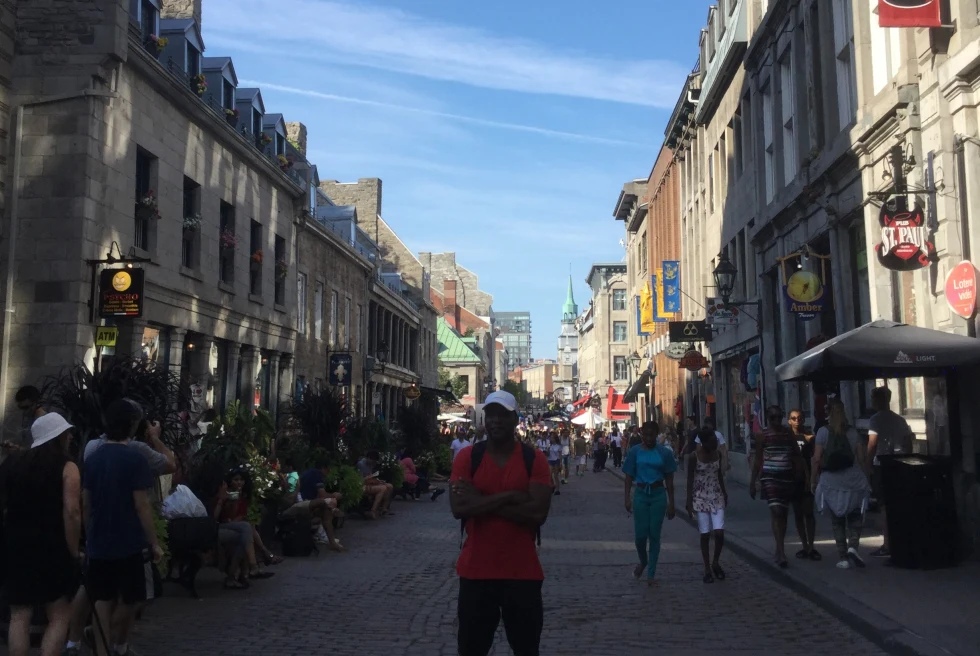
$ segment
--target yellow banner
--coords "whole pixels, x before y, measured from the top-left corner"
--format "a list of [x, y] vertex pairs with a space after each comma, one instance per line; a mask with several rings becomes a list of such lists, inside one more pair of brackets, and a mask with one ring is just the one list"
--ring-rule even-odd
[[655, 329], [654, 318], [653, 296], [649, 279], [643, 289], [640, 296], [640, 311], [641, 321], [640, 332], [645, 333], [653, 333]]
[[656, 269], [656, 309], [655, 319], [663, 320], [669, 318], [664, 307], [664, 294], [663, 273], [663, 269]]

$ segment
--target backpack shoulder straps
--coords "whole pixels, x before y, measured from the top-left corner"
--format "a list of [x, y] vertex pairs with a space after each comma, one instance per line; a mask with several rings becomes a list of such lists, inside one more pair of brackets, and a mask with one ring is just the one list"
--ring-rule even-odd
[[533, 471], [535, 459], [538, 451], [531, 446], [521, 442], [520, 445], [529, 481], [530, 481]]
[[471, 448], [470, 459], [471, 457], [471, 468], [470, 475], [471, 479], [475, 477], [487, 449], [487, 442], [479, 442]]
[[[470, 455], [471, 460], [470, 475], [471, 479], [475, 477], [487, 449], [487, 442], [479, 442], [472, 447]], [[532, 477], [535, 459], [537, 456], [537, 450], [527, 444], [519, 442], [529, 482]], [[466, 518], [460, 520], [460, 548], [462, 548], [462, 543], [465, 536], [465, 530]], [[540, 527], [536, 533], [537, 544], [540, 546], [541, 540]]]

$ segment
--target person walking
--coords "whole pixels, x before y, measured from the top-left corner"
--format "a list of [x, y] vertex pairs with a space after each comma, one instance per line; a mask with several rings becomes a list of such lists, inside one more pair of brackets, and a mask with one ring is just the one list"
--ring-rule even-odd
[[[686, 510], [692, 519], [696, 516], [699, 528], [701, 549], [704, 567], [703, 583], [711, 583], [716, 579], [720, 581], [725, 579], [725, 573], [719, 562], [724, 543], [724, 516], [728, 501], [717, 438], [712, 430], [702, 430], [700, 434], [701, 440], [688, 462], [687, 477], [687, 495]], [[713, 559], [709, 560], [710, 537], [713, 533], [715, 539]]]
[[755, 500], [760, 482], [762, 490], [762, 498], [768, 503], [771, 516], [771, 526], [775, 543], [775, 564], [781, 568], [789, 567], [785, 552], [785, 539], [789, 508], [799, 503], [801, 487], [805, 480], [802, 458], [794, 435], [783, 423], [783, 410], [774, 404], [767, 409], [767, 428], [755, 445], [755, 455], [749, 489], [750, 497]]
[[584, 476], [586, 471], [586, 465], [588, 446], [581, 429], [579, 429], [573, 443], [576, 471], [576, 476]]
[[451, 446], [453, 460], [454, 462], [460, 451], [472, 444], [468, 439], [467, 441], [465, 434], [458, 432], [456, 438], [452, 441]]
[[871, 473], [872, 495], [876, 500], [881, 511], [883, 545], [869, 555], [878, 558], [887, 558], [891, 557], [886, 507], [886, 497], [881, 481], [881, 459], [899, 455], [907, 455], [913, 453], [914, 435], [907, 421], [902, 416], [890, 410], [891, 390], [887, 387], [879, 387], [872, 390], [871, 395], [872, 406], [877, 411], [869, 420], [868, 442], [866, 463], [870, 462], [874, 465]]
[[569, 428], [562, 428], [560, 434], [560, 443], [562, 448], [561, 463], [561, 481], [564, 485], [568, 483], [571, 455], [571, 442]]
[[630, 449], [623, 466], [624, 478], [625, 504], [627, 512], [633, 514], [636, 550], [639, 557], [639, 563], [634, 569], [633, 576], [639, 580], [646, 568], [648, 577], [648, 585], [653, 585], [661, 547], [661, 535], [664, 518], [673, 519], [675, 515], [674, 482], [673, 475], [677, 468], [676, 460], [670, 451], [657, 443], [658, 427], [656, 422], [649, 421], [644, 423], [641, 432], [642, 443]]
[[555, 495], [560, 495], [562, 467], [562, 446], [558, 434], [552, 434], [548, 455], [548, 462], [551, 469], [552, 483]]
[[622, 458], [623, 454], [622, 447], [622, 442], [623, 438], [619, 431], [618, 425], [614, 427], [610, 437], [610, 445], [613, 457], [613, 466], [618, 469], [620, 469], [622, 465]]
[[459, 579], [457, 648], [459, 656], [486, 656], [492, 648], [497, 627], [502, 618], [508, 642], [515, 656], [539, 656], [544, 617], [542, 587], [544, 575], [535, 546], [535, 534], [547, 519], [552, 499], [551, 480], [547, 460], [542, 453], [524, 445], [516, 439], [517, 403], [513, 395], [501, 390], [487, 396], [484, 409], [489, 441], [462, 450], [452, 466], [450, 503], [454, 517], [462, 521], [465, 537], [456, 567]]
[[865, 468], [866, 450], [861, 448], [859, 435], [855, 429], [849, 425], [843, 403], [838, 398], [828, 401], [828, 425], [817, 430], [812, 466], [811, 488], [814, 493], [816, 509], [821, 512], [825, 509], [829, 511], [839, 558], [837, 568], [848, 569], [853, 566], [864, 568], [865, 564], [858, 551], [865, 512], [871, 491]]
[[69, 453], [72, 426], [58, 413], [47, 413], [36, 418], [31, 427], [32, 441], [30, 450], [13, 457], [4, 479], [5, 586], [10, 610], [8, 644], [10, 656], [26, 656], [30, 650], [30, 623], [34, 606], [43, 604], [48, 620], [41, 645], [41, 656], [55, 656], [60, 654], [68, 629], [70, 618], [70, 600], [78, 585], [80, 577], [79, 556], [81, 529], [80, 474]]
[[815, 549], [815, 528], [816, 524], [814, 508], [814, 500], [810, 483], [810, 476], [812, 469], [812, 459], [815, 446], [813, 434], [809, 434], [804, 431], [804, 416], [801, 409], [796, 408], [790, 411], [788, 419], [789, 426], [797, 442], [803, 462], [805, 478], [799, 502], [794, 507], [794, 517], [802, 548], [795, 554], [797, 559], [808, 559], [818, 561], [822, 559], [822, 555]]

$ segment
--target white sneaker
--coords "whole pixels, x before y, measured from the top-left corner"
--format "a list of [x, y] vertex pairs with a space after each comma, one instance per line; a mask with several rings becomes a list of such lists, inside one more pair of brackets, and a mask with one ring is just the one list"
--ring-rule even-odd
[[846, 559], [839, 561], [836, 566], [839, 569], [850, 569], [851, 567], [851, 563]]
[[849, 548], [847, 554], [848, 559], [858, 568], [865, 568], [866, 564], [865, 562], [858, 553], [858, 551], [854, 548]]

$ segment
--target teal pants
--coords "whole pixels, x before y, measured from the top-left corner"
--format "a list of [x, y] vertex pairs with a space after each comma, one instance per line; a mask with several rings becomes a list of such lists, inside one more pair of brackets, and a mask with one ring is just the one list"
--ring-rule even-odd
[[636, 548], [641, 564], [647, 568], [649, 578], [654, 579], [661, 549], [661, 533], [668, 502], [666, 490], [663, 486], [647, 491], [639, 488], [635, 489], [633, 500], [633, 511]]

